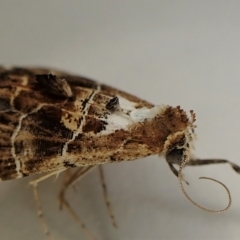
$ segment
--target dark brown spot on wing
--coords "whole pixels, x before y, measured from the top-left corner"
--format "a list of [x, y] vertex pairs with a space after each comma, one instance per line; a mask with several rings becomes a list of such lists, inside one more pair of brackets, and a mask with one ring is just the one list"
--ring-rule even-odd
[[57, 76], [50, 74], [43, 74], [39, 75], [36, 75], [36, 79], [40, 86], [41, 87], [45, 88], [48, 92], [58, 96], [68, 98], [73, 96], [72, 91], [70, 86], [65, 79], [58, 78]]
[[24, 120], [23, 118], [22, 127], [22, 131], [26, 131], [30, 133], [36, 137], [37, 138], [42, 136], [43, 137], [48, 136], [49, 138], [51, 137], [54, 139], [62, 139], [62, 141], [69, 139], [72, 137], [72, 131], [65, 127], [63, 123], [61, 122], [62, 116], [63, 114], [61, 109], [57, 106], [51, 106], [45, 105], [47, 106], [44, 106], [38, 111], [28, 115]]
[[106, 109], [111, 111], [115, 111], [119, 109], [119, 101], [118, 97], [114, 96], [116, 97], [111, 98], [107, 103], [106, 105]]
[[101, 131], [106, 129], [107, 122], [102, 120], [100, 120], [90, 116], [87, 116], [85, 120], [86, 121], [84, 126], [83, 127], [83, 132], [88, 133], [88, 132], [92, 132], [96, 134], [97, 133], [101, 132]]
[[48, 140], [36, 139], [32, 141], [32, 146], [34, 150], [34, 154], [37, 156], [38, 156], [45, 157], [43, 156], [49, 157], [56, 156], [56, 157], [61, 155], [63, 144], [64, 146], [64, 143], [60, 141]]
[[4, 99], [0, 94], [0, 111], [4, 111], [9, 110], [12, 108], [10, 103], [10, 99]]

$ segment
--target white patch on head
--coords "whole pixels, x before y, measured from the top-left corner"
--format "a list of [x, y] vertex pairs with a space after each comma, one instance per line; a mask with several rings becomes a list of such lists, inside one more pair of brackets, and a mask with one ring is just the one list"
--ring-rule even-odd
[[117, 112], [112, 113], [106, 117], [108, 118], [107, 119], [103, 118], [100, 120], [107, 121], [106, 129], [96, 134], [99, 135], [107, 135], [112, 133], [116, 131], [117, 130], [122, 130], [120, 129], [126, 130], [129, 126], [129, 125], [133, 124], [133, 122], [130, 116], [129, 116], [125, 113], [121, 111], [117, 111]]
[[150, 109], [145, 107], [140, 109], [134, 109], [130, 114], [131, 119], [135, 122], [143, 122], [144, 120], [151, 119], [153, 118], [163, 110], [163, 107], [161, 106], [155, 106], [151, 108]]
[[[161, 113], [165, 108], [164, 106], [155, 106], [151, 108], [150, 109], [145, 107], [137, 109], [133, 107], [135, 103], [129, 101], [123, 98], [121, 98], [120, 106], [120, 110], [114, 112], [107, 116], [107, 120], [103, 118], [100, 120], [107, 121], [106, 129], [97, 134], [98, 135], [107, 135], [112, 133], [116, 131], [117, 130], [126, 130], [132, 125], [136, 123], [142, 122], [146, 120], [150, 120], [154, 118], [156, 115]], [[129, 115], [124, 112], [128, 108]], [[124, 108], [121, 104], [121, 101], [125, 103]], [[131, 108], [132, 110], [129, 109]]]
[[137, 105], [137, 104], [126, 99], [118, 95], [117, 96], [119, 100], [119, 105], [121, 109], [129, 111], [134, 110], [136, 105]]
[[111, 114], [107, 116], [107, 119], [103, 118], [100, 119], [107, 122], [106, 129], [97, 134], [98, 135], [107, 135], [112, 133], [116, 131], [117, 130], [122, 130], [120, 129], [126, 130], [129, 126], [130, 125], [134, 123], [133, 119], [127, 113], [132, 112], [130, 111], [136, 110], [136, 107], [135, 107], [137, 104], [126, 99], [121, 96], [117, 95], [119, 102], [119, 106], [120, 110], [112, 112]]

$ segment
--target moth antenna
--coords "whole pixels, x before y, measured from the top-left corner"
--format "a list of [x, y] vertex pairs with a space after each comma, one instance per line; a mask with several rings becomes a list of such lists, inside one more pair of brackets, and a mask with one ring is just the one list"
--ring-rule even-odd
[[228, 196], [229, 199], [228, 204], [225, 208], [218, 210], [209, 209], [200, 205], [191, 198], [187, 193], [184, 187], [183, 186], [182, 174], [182, 170], [185, 166], [189, 160], [188, 155], [183, 154], [185, 159], [182, 162], [179, 168], [178, 175], [178, 179], [180, 188], [183, 193], [188, 200], [193, 204], [203, 210], [214, 213], [221, 213], [227, 210], [231, 206], [232, 200], [231, 195], [229, 190], [226, 186], [226, 185], [219, 181], [215, 179], [207, 177], [201, 177], [198, 179], [201, 179], [210, 180], [215, 182], [223, 186], [227, 192]]

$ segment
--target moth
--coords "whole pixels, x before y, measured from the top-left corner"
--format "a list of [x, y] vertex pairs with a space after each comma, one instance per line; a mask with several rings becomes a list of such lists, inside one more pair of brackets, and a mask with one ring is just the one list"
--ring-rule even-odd
[[[114, 163], [138, 159], [153, 155], [158, 155], [164, 157], [171, 170], [178, 179], [182, 191], [191, 202], [204, 210], [213, 211], [199, 205], [188, 196], [183, 186], [182, 169], [186, 166], [195, 166], [209, 164], [229, 163], [236, 172], [240, 174], [240, 167], [229, 161], [222, 159], [200, 159], [192, 157], [192, 149], [194, 137], [195, 121], [195, 113], [192, 111], [188, 114], [178, 106], [174, 107], [166, 105], [154, 105], [146, 101], [122, 91], [83, 77], [52, 69], [32, 68], [8, 68], [0, 67], [0, 177], [1, 181], [20, 178], [35, 174], [46, 173], [30, 183], [33, 187], [40, 218], [47, 236], [52, 239], [43, 217], [36, 184], [50, 176], [58, 174], [67, 169], [76, 168], [76, 171], [68, 176], [59, 194], [61, 205], [67, 208], [91, 240], [95, 238], [76, 215], [65, 197], [65, 190], [73, 184], [94, 167], [109, 163]], [[102, 169], [100, 166], [100, 173], [105, 199], [114, 225], [114, 219], [107, 196], [107, 192]], [[229, 194], [229, 203], [226, 208], [215, 212], [225, 211], [231, 205], [231, 198]], [[228, 190], [223, 184], [216, 180], [209, 178], [204, 178], [216, 181], [221, 184]], [[175, 169], [177, 164], [180, 169]]]

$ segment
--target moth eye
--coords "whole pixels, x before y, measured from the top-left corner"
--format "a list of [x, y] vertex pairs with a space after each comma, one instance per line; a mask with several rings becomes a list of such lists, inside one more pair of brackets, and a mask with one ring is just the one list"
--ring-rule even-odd
[[168, 163], [178, 164], [182, 162], [183, 149], [175, 149], [171, 150], [168, 154], [167, 152], [166, 159]]
[[112, 98], [111, 98], [107, 104], [106, 105], [106, 109], [111, 111], [115, 111], [119, 109], [119, 100], [117, 96], [116, 96]]

